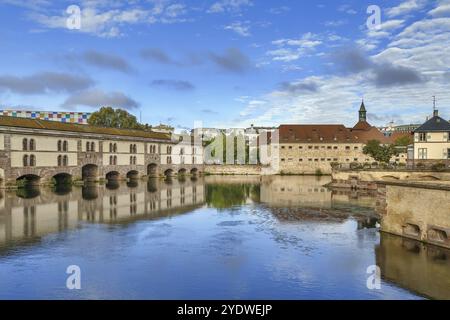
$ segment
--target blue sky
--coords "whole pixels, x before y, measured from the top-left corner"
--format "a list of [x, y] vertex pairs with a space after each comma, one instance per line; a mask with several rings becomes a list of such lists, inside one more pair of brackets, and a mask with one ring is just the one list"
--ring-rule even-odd
[[[51, 1], [45, 0], [1, 0], [0, 6], [0, 105], [4, 108], [92, 111], [103, 105], [126, 108], [149, 124], [169, 123], [179, 128], [191, 128], [196, 120], [208, 127], [241, 127], [251, 125], [278, 125], [282, 123], [341, 123], [351, 126], [356, 120], [356, 112], [363, 96], [369, 111], [369, 121], [380, 126], [392, 120], [398, 123], [422, 122], [431, 111], [433, 94], [437, 96], [439, 109], [444, 117], [450, 118], [450, 0], [341, 1], [337, 0], [309, 1], [215, 0], [210, 1], [152, 0], [113, 1], [109, 0]], [[81, 30], [69, 30], [65, 24], [69, 16], [65, 11], [69, 5], [77, 5], [81, 10]], [[366, 25], [368, 17], [367, 7], [374, 3], [381, 9], [381, 28], [370, 31]]]

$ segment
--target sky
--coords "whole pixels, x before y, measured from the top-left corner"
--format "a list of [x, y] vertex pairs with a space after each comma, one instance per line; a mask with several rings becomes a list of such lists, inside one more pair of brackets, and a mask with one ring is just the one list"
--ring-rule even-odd
[[[328, 0], [316, 1], [290, 0], [132, 0], [124, 1], [102, 0], [0, 0], [0, 109], [26, 109], [50, 111], [94, 111], [105, 105], [126, 109], [145, 123], [155, 124], [164, 123], [182, 129], [192, 128], [198, 120], [205, 127], [277, 126], [281, 124], [344, 124], [351, 127], [357, 120], [357, 112], [363, 98], [368, 112], [369, 122], [373, 125], [421, 123], [432, 113], [432, 96], [436, 96], [438, 109], [444, 118], [450, 119], [450, 0]], [[372, 22], [378, 11], [373, 11], [371, 5], [377, 5], [380, 21], [374, 26]]]

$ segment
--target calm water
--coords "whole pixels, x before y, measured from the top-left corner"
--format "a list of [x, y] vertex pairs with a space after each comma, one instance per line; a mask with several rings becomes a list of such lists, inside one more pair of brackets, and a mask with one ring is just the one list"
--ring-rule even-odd
[[[369, 194], [335, 192], [323, 187], [328, 178], [302, 177], [219, 177], [208, 177], [196, 179], [123, 183], [114, 183], [104, 186], [77, 187], [53, 190], [33, 189], [12, 193], [0, 192], [0, 299], [287, 299], [385, 299], [450, 298], [450, 288], [443, 286], [450, 277], [450, 252], [443, 250], [426, 248], [422, 245], [395, 237], [380, 235], [376, 230], [375, 197]], [[81, 267], [81, 290], [70, 291], [66, 287], [66, 269], [70, 264]], [[366, 284], [368, 267], [377, 264], [382, 268], [382, 290], [368, 290]]]

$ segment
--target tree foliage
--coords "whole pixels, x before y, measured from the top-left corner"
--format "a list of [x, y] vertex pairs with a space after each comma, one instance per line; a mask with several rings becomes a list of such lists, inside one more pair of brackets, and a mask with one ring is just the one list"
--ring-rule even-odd
[[405, 147], [409, 145], [413, 144], [413, 138], [410, 134], [409, 136], [405, 135], [406, 136], [402, 136], [396, 139], [395, 144], [396, 146], [400, 146]]
[[103, 107], [98, 111], [92, 113], [88, 121], [90, 125], [102, 127], [108, 127], [126, 129], [138, 129], [143, 130], [151, 127], [139, 123], [136, 117], [125, 110], [121, 109], [114, 109], [110, 107]]
[[398, 152], [394, 145], [391, 144], [387, 145], [383, 145], [377, 140], [370, 140], [364, 148], [363, 153], [370, 156], [374, 159], [379, 162], [385, 163], [389, 163], [390, 159], [394, 156], [398, 155]]

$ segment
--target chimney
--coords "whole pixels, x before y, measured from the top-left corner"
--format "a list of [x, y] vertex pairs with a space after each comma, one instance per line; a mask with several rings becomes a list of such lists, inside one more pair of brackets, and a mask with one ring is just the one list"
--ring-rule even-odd
[[435, 109], [433, 113], [434, 118], [435, 117], [439, 116], [439, 113], [437, 109]]

